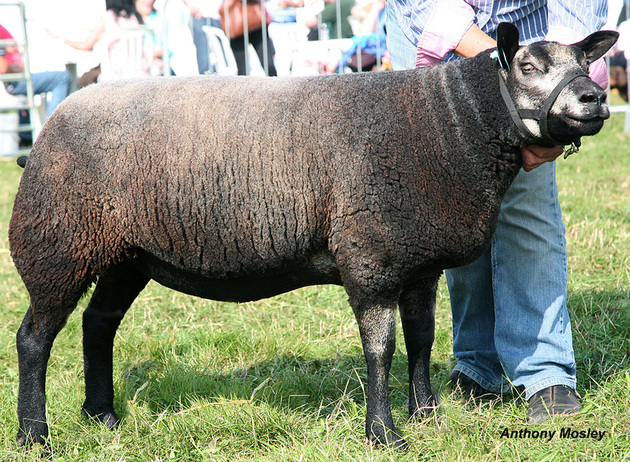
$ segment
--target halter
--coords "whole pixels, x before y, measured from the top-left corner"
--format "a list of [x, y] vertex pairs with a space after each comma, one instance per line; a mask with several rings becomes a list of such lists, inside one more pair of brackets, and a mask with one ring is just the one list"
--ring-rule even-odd
[[[518, 109], [514, 103], [506, 85], [505, 80], [501, 74], [500, 69], [509, 70], [503, 68], [495, 51], [491, 56], [499, 61], [499, 76], [500, 91], [512, 119], [520, 131], [524, 136], [544, 145], [552, 146], [565, 144], [555, 140], [550, 134], [548, 128], [548, 115], [551, 108], [562, 90], [571, 82], [579, 77], [589, 77], [586, 72], [579, 70], [574, 70], [562, 79], [556, 86], [547, 98], [540, 109]], [[522, 119], [532, 119], [538, 122], [540, 130], [542, 136], [535, 136], [527, 127]], [[582, 141], [578, 139], [567, 148], [564, 153], [565, 158], [578, 151]]]

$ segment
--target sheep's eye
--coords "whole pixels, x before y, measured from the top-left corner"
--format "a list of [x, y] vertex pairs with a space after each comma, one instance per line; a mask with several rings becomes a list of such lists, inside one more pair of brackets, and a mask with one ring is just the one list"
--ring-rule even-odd
[[529, 74], [535, 71], [536, 69], [533, 65], [529, 63], [526, 63], [521, 65], [521, 69], [524, 74]]

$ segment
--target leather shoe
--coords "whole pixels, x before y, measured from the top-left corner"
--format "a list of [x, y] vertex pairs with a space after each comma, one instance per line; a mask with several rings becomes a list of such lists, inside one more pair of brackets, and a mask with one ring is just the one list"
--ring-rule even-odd
[[487, 390], [471, 378], [462, 372], [454, 370], [451, 373], [449, 377], [450, 382], [450, 386], [453, 391], [459, 390], [467, 397], [474, 399], [495, 399], [500, 398], [501, 395]]
[[536, 392], [528, 401], [529, 405], [528, 412], [528, 422], [533, 423], [545, 421], [554, 416], [559, 415], [569, 415], [577, 413], [581, 410], [578, 393], [573, 389], [564, 385], [555, 385]]

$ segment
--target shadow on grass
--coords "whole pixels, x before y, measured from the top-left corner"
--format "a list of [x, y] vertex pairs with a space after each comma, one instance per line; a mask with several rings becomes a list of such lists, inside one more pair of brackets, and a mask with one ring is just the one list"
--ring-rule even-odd
[[[163, 362], [147, 361], [125, 367], [123, 374], [123, 385], [116, 390], [116, 407], [122, 419], [128, 414], [127, 402], [136, 402], [145, 406], [155, 415], [186, 412], [197, 407], [227, 404], [263, 404], [284, 412], [324, 418], [336, 413], [340, 406], [350, 403], [362, 408], [365, 404], [366, 368], [363, 354], [345, 354], [333, 357], [306, 359], [298, 355], [284, 355], [256, 363], [246, 368], [210, 370], [188, 365], [182, 357], [166, 358]], [[578, 370], [578, 392], [596, 390], [599, 384], [630, 365], [630, 293], [622, 291], [586, 291], [571, 294], [568, 303], [573, 325], [574, 345]], [[390, 399], [393, 411], [403, 415], [408, 392], [407, 355], [398, 352], [394, 357], [390, 379]], [[437, 395], [449, 393], [448, 378], [452, 365], [447, 361], [435, 362], [431, 363], [432, 388]], [[502, 399], [504, 405], [523, 401], [518, 390]]]
[[[283, 355], [268, 361], [259, 362], [249, 368], [218, 372], [196, 369], [181, 363], [170, 363], [161, 369], [155, 362], [149, 361], [127, 367], [123, 375], [125, 388], [116, 392], [123, 399], [116, 404], [121, 418], [127, 416], [127, 402], [136, 401], [146, 406], [156, 415], [183, 412], [200, 405], [227, 404], [264, 404], [286, 412], [298, 412], [308, 416], [326, 417], [337, 412], [340, 406], [351, 402], [360, 407], [365, 406], [365, 391], [367, 384], [367, 372], [363, 355], [346, 355], [335, 358], [304, 359], [297, 356]], [[392, 409], [405, 409], [408, 395], [407, 355], [395, 354], [390, 375], [390, 397]], [[445, 362], [431, 363], [432, 385], [436, 395], [442, 389], [450, 371], [450, 365]]]

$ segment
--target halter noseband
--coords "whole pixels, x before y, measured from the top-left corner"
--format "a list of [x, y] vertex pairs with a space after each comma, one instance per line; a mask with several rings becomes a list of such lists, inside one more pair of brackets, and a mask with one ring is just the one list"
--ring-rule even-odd
[[[562, 145], [564, 144], [553, 139], [548, 130], [548, 118], [549, 112], [561, 91], [571, 82], [579, 77], [589, 77], [586, 72], [579, 70], [572, 71], [559, 82], [549, 95], [540, 109], [518, 109], [514, 103], [512, 98], [508, 90], [503, 76], [500, 71], [502, 69], [500, 60], [497, 59], [499, 63], [499, 79], [500, 91], [512, 119], [522, 134], [526, 137], [544, 145]], [[527, 127], [522, 119], [532, 119], [538, 122], [540, 130], [542, 136], [535, 136]], [[565, 158], [578, 151], [582, 141], [578, 140], [572, 143], [570, 147], [565, 150], [564, 156]], [[492, 57], [496, 59], [499, 56], [493, 53]]]

